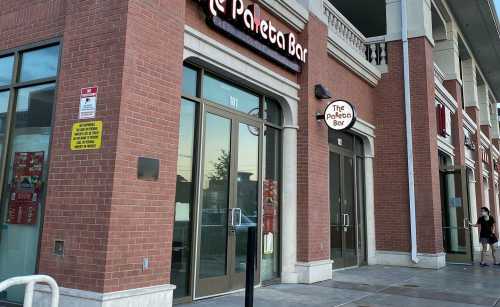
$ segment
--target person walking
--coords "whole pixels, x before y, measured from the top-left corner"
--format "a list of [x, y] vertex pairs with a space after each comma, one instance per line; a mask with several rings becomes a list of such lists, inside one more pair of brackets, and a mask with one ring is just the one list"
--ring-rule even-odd
[[480, 233], [480, 242], [482, 246], [480, 267], [484, 267], [489, 265], [485, 261], [485, 257], [487, 250], [488, 244], [490, 247], [492, 252], [493, 262], [494, 265], [500, 265], [496, 260], [496, 250], [495, 246], [498, 240], [495, 234], [495, 229], [496, 223], [494, 218], [490, 214], [490, 210], [486, 207], [481, 207], [481, 216], [478, 220], [476, 224], [470, 224], [474, 227], [479, 227]]

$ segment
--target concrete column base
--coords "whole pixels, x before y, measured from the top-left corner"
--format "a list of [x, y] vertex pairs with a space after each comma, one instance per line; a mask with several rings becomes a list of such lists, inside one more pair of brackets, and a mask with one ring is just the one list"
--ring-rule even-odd
[[310, 284], [326, 280], [332, 279], [332, 260], [319, 260], [321, 261], [307, 262], [297, 262], [296, 266], [298, 277], [298, 283]]
[[[152, 287], [132, 289], [122, 291], [106, 293], [100, 293], [67, 288], [60, 288], [60, 300], [59, 307], [149, 307], [171, 307], [173, 303], [173, 295], [174, 285], [167, 284]], [[34, 302], [34, 307], [43, 307], [50, 306], [51, 293], [49, 287], [44, 285], [37, 285], [35, 289]]]
[[410, 258], [410, 253], [405, 252], [389, 251], [376, 251], [376, 263], [380, 265], [397, 266], [410, 267], [421, 268], [436, 269], [440, 269], [446, 266], [446, 253], [428, 254], [418, 254], [419, 262], [417, 263], [413, 263]]

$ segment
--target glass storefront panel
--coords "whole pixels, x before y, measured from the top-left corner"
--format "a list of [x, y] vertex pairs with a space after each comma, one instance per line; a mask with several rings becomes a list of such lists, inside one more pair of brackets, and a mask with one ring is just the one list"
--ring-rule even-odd
[[226, 275], [226, 266], [227, 236], [229, 200], [229, 180], [231, 136], [231, 120], [207, 112], [206, 117], [205, 145], [203, 175], [203, 189], [201, 213], [200, 263], [199, 274], [199, 278], [206, 278]]
[[177, 286], [174, 292], [174, 298], [183, 297], [189, 295], [189, 285], [191, 261], [191, 246], [192, 214], [194, 198], [194, 177], [193, 173], [196, 119], [196, 103], [183, 99], [181, 103], [181, 109], [179, 135], [179, 141], [177, 171], [175, 218], [172, 251], [172, 283]]
[[235, 222], [236, 247], [235, 266], [234, 268], [236, 272], [245, 272], [246, 268], [248, 228], [256, 226], [258, 222], [258, 193], [259, 171], [259, 128], [240, 122], [238, 136], [238, 155], [237, 178], [237, 192], [236, 207], [240, 211], [238, 215], [234, 215], [241, 220]]
[[203, 95], [205, 99], [225, 106], [230, 108], [256, 117], [260, 117], [260, 97], [249, 92], [215, 78], [209, 75], [205, 75], [203, 81]]
[[4, 92], [0, 92], [0, 165], [1, 165], [3, 158], [3, 152], [5, 141], [6, 125], [7, 121], [7, 117], [8, 107], [9, 103], [10, 91], [2, 91]]
[[0, 57], [0, 86], [4, 86], [10, 84], [11, 82], [12, 77], [14, 60], [14, 56], [8, 56], [4, 57]]
[[184, 66], [183, 69], [183, 77], [182, 90], [182, 94], [186, 96], [190, 96], [194, 97], [197, 96], [197, 71], [191, 68]]
[[[0, 280], [15, 276], [28, 275], [35, 273], [38, 253], [38, 244], [42, 221], [43, 203], [43, 196], [45, 192], [48, 166], [49, 145], [51, 132], [52, 111], [54, 102], [55, 84], [47, 84], [25, 88], [18, 90], [14, 129], [12, 135], [12, 143], [9, 152], [9, 159], [4, 188], [4, 195], [2, 205], [0, 244]], [[5, 299], [13, 301], [21, 301], [24, 295], [22, 286], [8, 289]]]
[[270, 98], [266, 97], [265, 101], [264, 112], [264, 117], [266, 121], [276, 125], [282, 125], [282, 113], [281, 108], [278, 102]]
[[265, 143], [265, 168], [263, 197], [262, 248], [261, 277], [262, 282], [274, 279], [280, 277], [280, 220], [279, 222], [281, 193], [280, 194], [281, 180], [281, 130], [269, 127], [266, 127], [264, 145]]
[[24, 82], [44, 78], [55, 77], [57, 73], [58, 67], [59, 49], [59, 45], [43, 48], [25, 52], [22, 55], [22, 64], [21, 68], [19, 81]]

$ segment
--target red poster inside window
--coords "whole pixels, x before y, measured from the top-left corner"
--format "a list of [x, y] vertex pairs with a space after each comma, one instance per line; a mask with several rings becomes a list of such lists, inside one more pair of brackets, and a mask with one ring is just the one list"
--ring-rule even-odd
[[15, 152], [13, 167], [13, 178], [10, 187], [10, 194], [8, 215], [7, 219], [7, 223], [14, 224], [34, 225], [37, 221], [37, 212], [40, 206], [42, 189], [42, 180], [44, 157], [44, 152]]

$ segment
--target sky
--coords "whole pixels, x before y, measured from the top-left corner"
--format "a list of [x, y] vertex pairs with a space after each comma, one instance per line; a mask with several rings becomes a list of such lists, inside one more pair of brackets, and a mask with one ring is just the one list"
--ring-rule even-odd
[[496, 9], [497, 11], [497, 15], [499, 15], [500, 17], [500, 0], [494, 0]]

